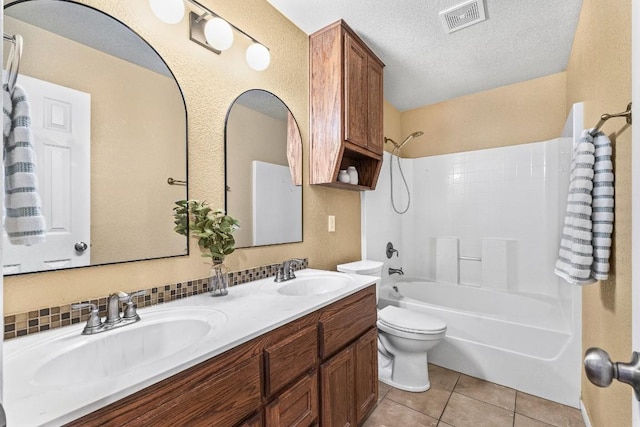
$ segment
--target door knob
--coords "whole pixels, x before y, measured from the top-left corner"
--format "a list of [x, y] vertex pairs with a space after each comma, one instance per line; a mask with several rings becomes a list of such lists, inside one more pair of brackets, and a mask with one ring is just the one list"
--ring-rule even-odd
[[76, 243], [75, 243], [74, 247], [76, 251], [81, 253], [85, 251], [88, 247], [88, 245], [84, 242], [78, 242]]
[[602, 387], [608, 387], [614, 379], [631, 385], [635, 392], [636, 399], [640, 401], [640, 355], [637, 351], [632, 353], [632, 360], [628, 363], [616, 362], [612, 362], [607, 352], [599, 348], [590, 348], [586, 351], [584, 362], [586, 375], [591, 382], [597, 386]]

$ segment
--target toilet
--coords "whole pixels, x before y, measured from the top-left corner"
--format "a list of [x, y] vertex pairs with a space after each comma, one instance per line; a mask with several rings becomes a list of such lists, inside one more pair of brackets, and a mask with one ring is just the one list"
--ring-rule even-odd
[[[404, 308], [392, 306], [388, 306], [382, 309], [378, 309], [378, 376], [380, 381], [393, 387], [410, 392], [422, 392], [430, 389], [427, 360], [427, 352], [440, 343], [445, 336], [447, 326], [445, 322], [433, 316]], [[346, 273], [382, 277], [383, 262], [363, 260], [337, 266], [338, 271]], [[376, 281], [376, 303], [378, 298], [378, 293], [383, 279]]]

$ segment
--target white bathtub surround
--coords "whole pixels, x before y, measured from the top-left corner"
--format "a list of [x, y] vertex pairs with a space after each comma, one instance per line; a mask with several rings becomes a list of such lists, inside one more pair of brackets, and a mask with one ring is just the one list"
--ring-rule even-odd
[[481, 266], [482, 287], [504, 290], [509, 290], [509, 284], [515, 283], [516, 278], [515, 273], [517, 270], [517, 253], [516, 255], [517, 242], [512, 240], [502, 239], [482, 239]]
[[460, 255], [459, 248], [459, 239], [454, 237], [438, 237], [436, 240], [436, 278], [437, 282], [456, 284], [460, 283], [459, 270], [459, 259]]
[[[437, 239], [443, 237], [457, 238], [459, 243], [459, 285], [441, 284], [436, 294], [430, 286], [429, 305], [438, 306], [446, 294], [449, 331], [443, 343], [433, 351], [438, 364], [573, 406], [578, 407], [581, 365], [581, 289], [569, 285], [554, 274], [567, 197], [572, 149], [582, 130], [582, 104], [575, 104], [561, 137], [552, 140], [497, 148], [404, 160], [412, 194], [412, 207], [404, 216], [395, 215], [390, 206], [386, 173], [382, 173], [376, 191], [363, 193], [363, 257], [386, 262], [383, 245], [391, 239], [399, 250], [406, 277], [415, 277], [420, 284], [438, 280]], [[467, 306], [477, 300], [487, 311]], [[521, 313], [528, 313], [534, 323], [522, 320]], [[538, 386], [542, 378], [547, 382], [546, 387]], [[536, 369], [542, 369], [540, 377], [535, 374]]]

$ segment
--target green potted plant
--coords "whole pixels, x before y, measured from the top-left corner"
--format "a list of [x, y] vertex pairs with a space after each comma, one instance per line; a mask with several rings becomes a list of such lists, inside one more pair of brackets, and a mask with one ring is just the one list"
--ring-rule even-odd
[[175, 202], [174, 213], [174, 231], [180, 234], [197, 238], [203, 257], [212, 258], [212, 267], [210, 277], [210, 288], [214, 297], [228, 294], [228, 270], [224, 263], [225, 257], [235, 251], [235, 241], [233, 234], [239, 227], [238, 221], [225, 213], [222, 209], [212, 209], [206, 201], [196, 200], [181, 200]]

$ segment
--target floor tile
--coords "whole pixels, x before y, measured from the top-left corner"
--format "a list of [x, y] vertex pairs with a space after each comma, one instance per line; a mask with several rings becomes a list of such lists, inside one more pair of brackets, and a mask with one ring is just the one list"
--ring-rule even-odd
[[407, 392], [394, 388], [387, 394], [386, 398], [406, 406], [434, 418], [439, 419], [442, 413], [452, 392], [432, 386], [428, 391], [419, 393]]
[[379, 393], [378, 399], [378, 403], [384, 399], [384, 398], [387, 394], [392, 388], [392, 387], [384, 383], [379, 381], [378, 384], [378, 395]]
[[514, 423], [514, 427], [550, 427], [550, 425], [541, 421], [535, 420], [516, 413]]
[[453, 426], [460, 427], [513, 427], [514, 413], [509, 411], [487, 403], [479, 401], [455, 392], [453, 392], [442, 416], [442, 421]]
[[429, 364], [428, 367], [429, 373], [429, 377], [432, 387], [435, 387], [451, 391], [453, 390], [461, 374], [455, 371], [450, 370], [446, 368], [441, 367], [437, 365]]
[[397, 427], [401, 426], [422, 427], [436, 427], [439, 422], [435, 419], [385, 398], [376, 408], [365, 422], [363, 427]]
[[453, 426], [452, 426], [443, 422], [439, 422], [437, 427], [455, 427]]
[[573, 408], [521, 392], [517, 392], [516, 403], [516, 412], [527, 417], [544, 422], [553, 426], [570, 427], [583, 427], [584, 423], [581, 413], [578, 409]]
[[466, 375], [461, 375], [455, 387], [454, 391], [464, 395], [505, 409], [513, 412], [515, 408], [516, 390]]

